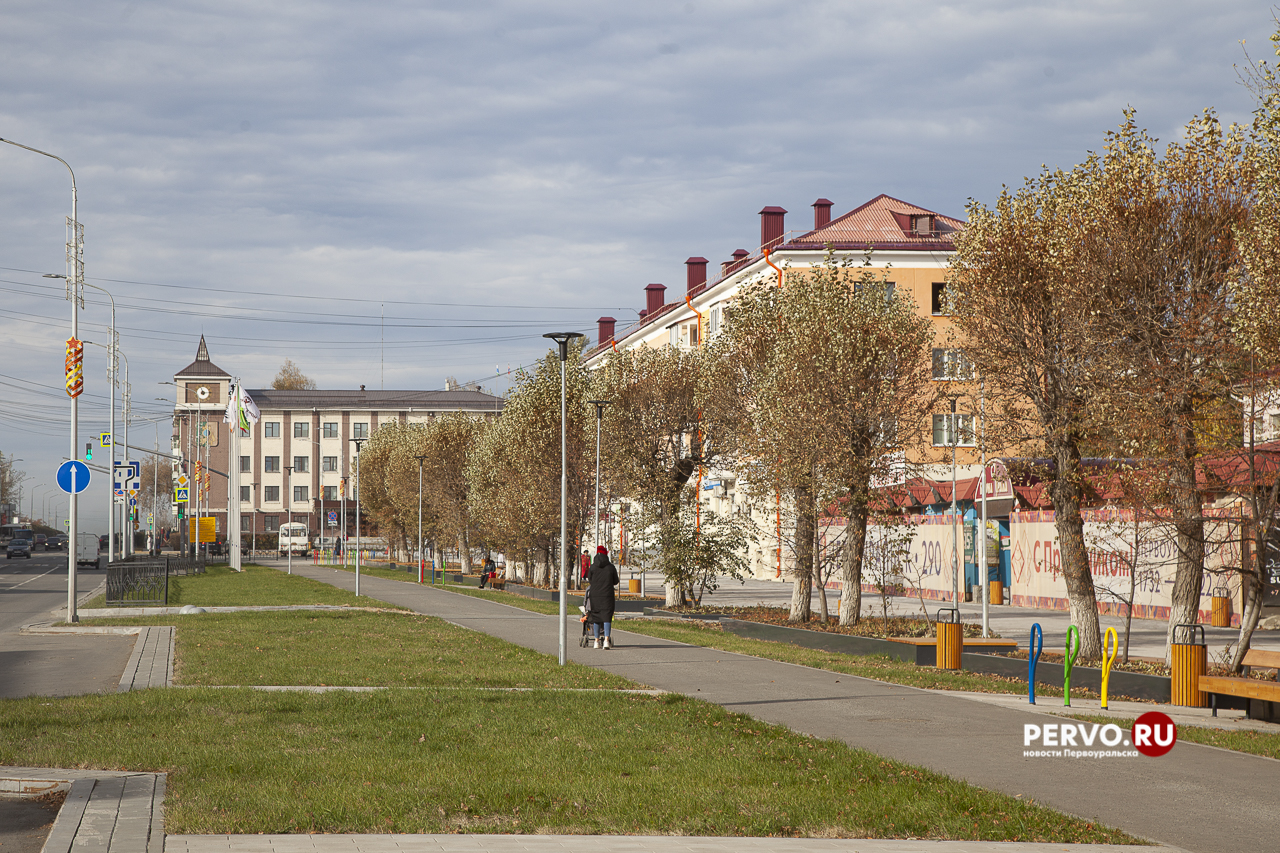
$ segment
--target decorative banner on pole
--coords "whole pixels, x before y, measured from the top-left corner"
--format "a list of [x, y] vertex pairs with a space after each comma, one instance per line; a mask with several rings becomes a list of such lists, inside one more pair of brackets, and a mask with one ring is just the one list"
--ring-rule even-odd
[[83, 342], [73, 337], [67, 339], [65, 353], [65, 386], [68, 397], [77, 398], [83, 391]]

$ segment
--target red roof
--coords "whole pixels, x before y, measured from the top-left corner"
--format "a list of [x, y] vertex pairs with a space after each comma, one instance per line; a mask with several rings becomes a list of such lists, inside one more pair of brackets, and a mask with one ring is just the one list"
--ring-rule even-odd
[[[849, 247], [862, 247], [954, 251], [953, 234], [963, 227], [963, 221], [882, 194], [819, 229], [807, 233], [788, 242], [786, 248], [820, 247], [826, 245]], [[928, 233], [921, 233], [920, 225], [927, 225]], [[929, 217], [924, 224], [919, 222], [920, 217]]]

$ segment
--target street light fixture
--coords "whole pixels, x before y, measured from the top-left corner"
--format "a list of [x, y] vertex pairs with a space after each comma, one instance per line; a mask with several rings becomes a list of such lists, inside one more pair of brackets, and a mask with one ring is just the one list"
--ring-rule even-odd
[[361, 485], [360, 478], [360, 452], [362, 445], [369, 439], [365, 438], [353, 438], [349, 440], [356, 444], [356, 480], [355, 484], [356, 504], [356, 552], [355, 575], [355, 595], [359, 597], [360, 572], [361, 564], [360, 541], [360, 514], [361, 510], [360, 489]]
[[561, 495], [560, 568], [559, 589], [559, 665], [565, 665], [567, 658], [567, 460], [567, 412], [566, 367], [569, 340], [586, 336], [576, 332], [555, 332], [544, 334], [542, 337], [556, 340], [561, 368], [561, 452], [562, 462]]
[[[0, 137], [0, 141], [56, 160], [63, 164], [70, 172], [72, 187], [72, 216], [67, 220], [68, 238], [66, 245], [66, 257], [68, 265], [67, 299], [72, 302], [70, 337], [73, 341], [79, 338], [78, 320], [83, 298], [84, 270], [83, 241], [83, 228], [78, 220], [78, 196], [74, 172], [66, 161], [54, 154]], [[78, 536], [78, 494], [71, 493], [69, 499], [69, 529], [67, 607], [67, 622], [73, 623], [79, 622], [76, 610], [76, 598], [77, 564], [75, 544]], [[70, 397], [69, 460], [78, 459], [78, 449], [79, 441], [78, 392]]]

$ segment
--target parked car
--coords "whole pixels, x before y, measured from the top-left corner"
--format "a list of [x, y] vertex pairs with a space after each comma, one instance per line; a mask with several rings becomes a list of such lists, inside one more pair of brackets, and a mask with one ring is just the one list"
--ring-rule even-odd
[[16, 538], [10, 541], [6, 548], [6, 559], [13, 559], [14, 557], [31, 558], [31, 541], [26, 539]]
[[32, 548], [32, 550], [47, 550], [47, 538], [46, 534], [41, 534], [37, 533], [34, 537]]

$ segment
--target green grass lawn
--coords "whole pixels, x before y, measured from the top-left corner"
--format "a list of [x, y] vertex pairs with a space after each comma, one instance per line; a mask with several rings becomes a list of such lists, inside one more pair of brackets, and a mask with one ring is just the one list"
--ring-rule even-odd
[[[412, 583], [416, 584], [418, 576], [416, 565], [410, 563], [398, 563], [396, 569], [391, 569], [387, 563], [368, 563], [362, 562], [360, 569], [361, 577], [369, 576]], [[322, 563], [319, 567], [340, 571], [344, 571], [354, 574], [355, 570], [354, 564], [348, 565]], [[428, 572], [426, 585], [430, 586], [430, 576]]]
[[[1187, 741], [1276, 759], [1280, 759], [1280, 732], [1273, 733], [1248, 730], [1232, 730], [1220, 729], [1204, 726], [1192, 726], [1178, 725], [1177, 730], [1178, 741]], [[1100, 715], [1072, 714], [1064, 714], [1062, 716], [1101, 724], [1114, 723], [1122, 725], [1130, 724], [1137, 718], [1136, 714], [1131, 717], [1116, 717]]]
[[1134, 841], [1125, 834], [833, 742], [808, 738], [690, 698], [613, 693], [422, 691], [306, 694], [196, 688], [52, 699], [33, 698], [0, 702], [0, 763], [23, 765], [121, 768], [169, 772], [166, 831], [181, 834], [316, 832], [457, 832], [863, 836], [1122, 843]]
[[[226, 564], [210, 565], [205, 574], [169, 577], [169, 606], [195, 605], [204, 607], [318, 604], [362, 606], [391, 606], [365, 596], [357, 597], [351, 593], [320, 582], [255, 564], [244, 564], [244, 572], [233, 572]], [[98, 596], [83, 605], [83, 609], [105, 608], [105, 596]]]
[[[463, 832], [842, 836], [1109, 843], [1135, 843], [1120, 832], [844, 745], [801, 735], [688, 697], [627, 693], [627, 680], [583, 665], [557, 666], [553, 658], [422, 615], [354, 610], [175, 615], [102, 622], [177, 625], [176, 679], [186, 687], [67, 698], [34, 697], [0, 701], [0, 764], [165, 771], [169, 774], [165, 829], [170, 833]], [[182, 581], [187, 603], [323, 603], [311, 584], [361, 604], [371, 603], [296, 576], [263, 569], [243, 575], [216, 572]], [[264, 692], [222, 685], [388, 685], [376, 692]], [[635, 621], [624, 626], [707, 635], [707, 628]], [[511, 594], [467, 589], [468, 593], [515, 603]], [[534, 608], [551, 604], [520, 599]]]
[[344, 610], [217, 613], [183, 616], [152, 616], [130, 619], [86, 620], [86, 624], [177, 625], [175, 683], [194, 686], [264, 685], [439, 687], [539, 687], [612, 689], [638, 686], [625, 679], [578, 663], [560, 667], [554, 658], [432, 617], [408, 613]]

